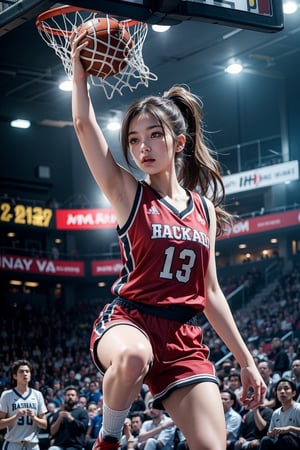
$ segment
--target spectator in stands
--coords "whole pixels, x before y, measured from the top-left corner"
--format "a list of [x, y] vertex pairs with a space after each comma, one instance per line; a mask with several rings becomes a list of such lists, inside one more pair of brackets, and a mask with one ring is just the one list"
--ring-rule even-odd
[[89, 403], [93, 402], [96, 404], [97, 404], [99, 399], [102, 395], [102, 393], [99, 389], [96, 381], [91, 381], [89, 387], [89, 389], [86, 395], [87, 395], [88, 404], [91, 404]]
[[135, 446], [135, 441], [131, 433], [131, 419], [128, 417], [127, 416], [124, 423], [122, 435], [120, 443], [121, 447], [121, 450], [125, 450], [134, 448]]
[[[87, 410], [89, 418], [89, 424], [94, 416], [96, 415], [97, 411], [97, 404], [94, 402], [89, 402], [87, 406]], [[98, 403], [99, 401], [101, 397], [99, 397]]]
[[251, 410], [246, 411], [242, 418], [241, 425], [238, 434], [238, 438], [234, 446], [234, 450], [240, 450], [249, 449], [258, 450], [259, 448], [261, 438], [266, 435], [268, 430], [272, 415], [273, 411], [271, 408], [263, 406], [259, 406]]
[[[83, 382], [83, 381], [87, 376], [87, 368], [85, 364], [83, 362], [83, 365], [82, 363], [76, 373], [75, 377], [79, 382], [80, 386], [82, 386]], [[71, 350], [70, 353], [72, 354]]]
[[235, 410], [237, 406], [237, 402], [236, 395], [232, 391], [228, 389], [221, 390], [221, 400], [222, 400], [225, 417], [226, 430], [227, 436], [227, 450], [234, 450], [234, 445], [237, 439], [238, 433], [241, 423], [241, 417], [239, 413]]
[[178, 427], [176, 427], [175, 432], [173, 448], [175, 450], [189, 450], [189, 447], [184, 435]]
[[222, 359], [225, 355], [225, 353], [223, 349], [222, 348], [222, 343], [220, 339], [218, 338], [214, 340], [213, 345], [213, 346], [210, 351], [210, 360], [215, 363]]
[[232, 361], [230, 359], [226, 359], [222, 364], [221, 369], [217, 371], [217, 375], [220, 381], [221, 390], [222, 389], [224, 389], [228, 388], [228, 378], [231, 371], [235, 369], [234, 368]]
[[297, 355], [295, 349], [294, 345], [290, 344], [286, 346], [286, 352], [289, 358], [290, 366], [292, 366], [292, 362], [295, 360]]
[[268, 357], [272, 362], [273, 360], [273, 376], [274, 382], [278, 381], [278, 378], [280, 378], [284, 371], [288, 370], [290, 366], [289, 359], [287, 354], [283, 348], [282, 343], [279, 337], [274, 337], [271, 343], [271, 347], [269, 352]]
[[[266, 354], [268, 359], [269, 357], [269, 353], [271, 349], [272, 341], [274, 335], [271, 320], [269, 323], [265, 324], [265, 326], [262, 331], [263, 331], [261, 337], [263, 339], [264, 345], [264, 351]], [[266, 298], [263, 299], [263, 303], [264, 301], [266, 306], [270, 302], [276, 302], [276, 299], [271, 297], [269, 300]]]
[[96, 413], [94, 415], [89, 421], [89, 424], [85, 439], [86, 443], [86, 447], [87, 449], [91, 449], [98, 435], [102, 425], [103, 407], [103, 397], [101, 396], [98, 401]]
[[235, 409], [239, 412], [242, 406], [242, 404], [240, 401], [240, 399], [242, 395], [242, 391], [243, 389], [241, 379], [240, 372], [236, 371], [234, 371], [229, 374], [228, 379], [228, 389], [234, 393], [236, 397], [236, 402]]
[[132, 413], [129, 418], [125, 420], [123, 432], [123, 435], [121, 439], [121, 450], [137, 449], [138, 438], [144, 419], [143, 413]]
[[[54, 391], [55, 392], [59, 390], [63, 390], [62, 389], [61, 381], [59, 376], [58, 373], [60, 372], [55, 370], [57, 378], [53, 379], [52, 383], [52, 387]], [[62, 398], [63, 400], [63, 396], [62, 394]], [[50, 370], [52, 369], [47, 369]], [[53, 358], [54, 360], [54, 357]]]
[[[53, 421], [54, 415], [57, 409], [55, 403], [53, 402], [49, 402], [47, 405], [47, 410], [46, 416], [47, 424], [46, 435], [44, 438], [44, 442], [42, 442], [43, 445], [40, 445], [40, 447], [48, 449], [51, 444], [51, 439], [50, 428]], [[41, 443], [41, 438], [40, 437], [40, 441]]]
[[295, 383], [296, 389], [296, 395], [295, 400], [298, 402], [300, 402], [300, 359], [295, 359], [292, 363], [292, 376], [291, 378], [294, 383]]
[[299, 450], [300, 446], [300, 403], [295, 402], [294, 398], [296, 395], [296, 387], [293, 381], [283, 378], [278, 381], [276, 385], [276, 393], [281, 406], [273, 412], [269, 428], [267, 435], [262, 438], [259, 450]]
[[79, 382], [77, 378], [76, 380], [76, 374], [75, 370], [71, 369], [70, 369], [68, 373], [68, 375], [66, 379], [65, 380], [64, 386], [66, 387], [71, 385], [74, 386], [79, 387]]
[[171, 419], [161, 410], [153, 408], [153, 403], [151, 400], [148, 405], [149, 415], [152, 418], [144, 421], [141, 428], [138, 438], [138, 449], [147, 450], [155, 450], [158, 448], [162, 450], [170, 450], [172, 449], [175, 433], [176, 426], [174, 424], [173, 420]]
[[63, 390], [61, 389], [59, 389], [55, 391], [54, 394], [52, 401], [54, 402], [57, 408], [58, 408], [64, 403], [64, 399]]
[[88, 415], [87, 411], [79, 406], [78, 401], [78, 394], [76, 386], [69, 386], [65, 389], [64, 400], [64, 408], [57, 411], [54, 416], [50, 429], [51, 434], [53, 438], [53, 445], [48, 449], [51, 450], [67, 449], [70, 450], [82, 450], [85, 443], [85, 437], [88, 427]]
[[[8, 377], [5, 372], [5, 371], [0, 369], [0, 390], [4, 389], [6, 386], [8, 382]], [[3, 349], [2, 350], [3, 352]]]
[[83, 395], [80, 395], [79, 400], [79, 406], [80, 406], [85, 409], [87, 409], [87, 397]]
[[[297, 347], [297, 351], [296, 354], [295, 359], [300, 359], [300, 343]], [[300, 323], [300, 311], [299, 313], [299, 325]], [[300, 300], [299, 303], [300, 305]]]
[[263, 360], [267, 360], [267, 353], [264, 351], [265, 347], [265, 341], [261, 340], [259, 343], [256, 355], [259, 361]]
[[82, 383], [81, 384], [80, 391], [80, 395], [85, 397], [88, 398], [89, 394], [89, 388], [91, 380], [89, 377], [85, 377]]
[[50, 402], [47, 404], [47, 408], [46, 419], [47, 419], [48, 427], [50, 426], [53, 420], [52, 420], [57, 409], [55, 404], [54, 402]]
[[152, 395], [150, 391], [149, 386], [147, 384], [143, 383], [141, 390], [141, 393], [140, 391], [143, 400], [145, 404], [145, 406], [148, 405], [148, 404], [152, 397]]
[[137, 438], [140, 432], [144, 419], [144, 414], [142, 413], [133, 413], [130, 415], [131, 421], [131, 432], [134, 437]]
[[146, 407], [145, 401], [143, 400], [142, 393], [140, 392], [137, 397], [132, 403], [129, 411], [129, 415], [130, 415], [134, 412], [136, 412], [145, 411]]
[[54, 392], [52, 388], [48, 386], [40, 386], [39, 385], [38, 390], [40, 390], [44, 393], [43, 394], [46, 404], [53, 401], [54, 396]]
[[99, 372], [97, 372], [96, 375], [96, 379], [97, 387], [101, 395], [102, 397], [103, 395], [103, 374], [102, 374]]
[[259, 362], [258, 363], [258, 369], [267, 387], [264, 406], [267, 406], [274, 409], [276, 402], [275, 384], [273, 381], [273, 376], [272, 378], [273, 371], [272, 369], [273, 365], [271, 361], [267, 360], [263, 360]]

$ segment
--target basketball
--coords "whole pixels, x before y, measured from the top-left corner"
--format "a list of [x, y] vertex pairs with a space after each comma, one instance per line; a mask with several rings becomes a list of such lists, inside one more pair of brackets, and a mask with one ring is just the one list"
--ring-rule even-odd
[[84, 39], [88, 41], [87, 46], [81, 50], [80, 57], [85, 70], [90, 74], [103, 79], [119, 73], [125, 69], [128, 63], [128, 59], [130, 56], [130, 49], [134, 46], [129, 33], [122, 24], [115, 19], [102, 17], [90, 20], [82, 24], [78, 29], [78, 33], [88, 31]]

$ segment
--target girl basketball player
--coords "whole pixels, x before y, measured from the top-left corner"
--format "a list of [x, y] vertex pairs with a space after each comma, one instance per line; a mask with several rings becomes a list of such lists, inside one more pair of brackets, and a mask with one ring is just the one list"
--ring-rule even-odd
[[73, 73], [73, 92], [72, 105], [74, 126], [85, 157], [95, 180], [114, 208], [118, 221], [118, 231], [123, 267], [119, 278], [111, 288], [116, 300], [104, 307], [95, 323], [91, 339], [91, 353], [98, 370], [104, 373], [103, 385], [104, 399], [102, 429], [93, 450], [118, 449], [123, 425], [132, 401], [136, 398], [145, 379], [153, 395], [154, 407], [166, 410], [186, 437], [190, 450], [224, 450], [226, 446], [224, 414], [214, 367], [208, 359], [209, 350], [202, 342], [202, 332], [197, 323], [197, 315], [203, 313], [240, 364], [243, 384], [242, 402], [249, 408], [264, 402], [265, 386], [250, 354], [239, 333], [217, 280], [215, 260], [215, 237], [225, 228], [229, 218], [218, 202], [219, 192], [223, 187], [217, 164], [204, 144], [201, 126], [201, 104], [198, 98], [182, 87], [173, 87], [162, 97], [149, 97], [135, 102], [128, 110], [124, 118], [121, 137], [124, 155], [128, 163], [131, 159], [145, 174], [144, 181], [139, 181], [128, 171], [117, 164], [97, 123], [87, 88], [87, 76], [80, 62], [80, 51], [85, 45], [83, 33], [77, 37], [75, 32], [71, 38]]

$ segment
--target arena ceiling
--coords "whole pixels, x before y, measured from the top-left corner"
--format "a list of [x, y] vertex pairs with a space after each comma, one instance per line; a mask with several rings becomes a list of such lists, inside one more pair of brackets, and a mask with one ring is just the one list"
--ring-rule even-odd
[[[284, 30], [274, 34], [229, 27], [191, 20], [185, 21], [173, 26], [165, 33], [154, 33], [150, 27], [144, 49], [144, 60], [149, 67], [158, 77], [158, 81], [149, 84], [150, 90], [158, 93], [174, 83], [185, 83], [205, 97], [205, 91], [210, 82], [217, 84], [224, 75], [224, 71], [229, 60], [238, 60], [243, 63], [246, 73], [269, 79], [287, 79], [291, 73], [300, 72], [300, 8], [296, 14], [284, 17]], [[65, 75], [60, 60], [40, 37], [35, 26], [35, 20], [38, 13], [54, 5], [51, 1], [8, 0], [0, 3], [0, 26], [2, 16], [7, 15], [8, 8], [22, 4], [21, 16], [0, 27], [1, 42], [0, 59], [0, 101], [2, 118], [10, 119], [20, 112], [28, 115], [31, 120], [40, 122], [48, 119], [60, 121], [70, 121], [70, 109], [65, 94], [57, 90], [58, 83]], [[128, 92], [105, 103], [105, 108], [111, 111], [120, 110], [132, 99], [132, 94]], [[101, 92], [97, 93], [96, 106], [104, 100]], [[26, 13], [26, 3], [32, 6]], [[143, 90], [136, 95], [145, 94]]]

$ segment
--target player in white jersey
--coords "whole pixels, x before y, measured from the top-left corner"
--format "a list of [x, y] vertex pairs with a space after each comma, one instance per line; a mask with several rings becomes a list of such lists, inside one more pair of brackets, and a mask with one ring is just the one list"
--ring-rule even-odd
[[3, 450], [20, 450], [23, 448], [30, 450], [39, 450], [38, 428], [47, 429], [47, 423], [45, 414], [47, 409], [41, 392], [31, 388], [29, 385], [31, 378], [31, 364], [26, 360], [18, 360], [13, 363], [11, 370], [12, 376], [16, 383], [15, 387], [3, 392], [0, 399], [0, 429], [6, 429], [3, 446]]

